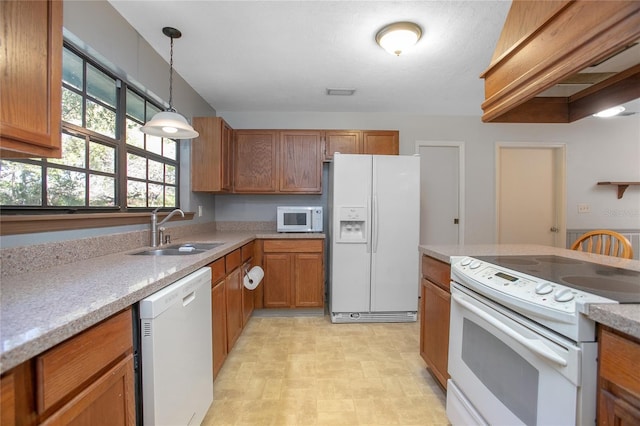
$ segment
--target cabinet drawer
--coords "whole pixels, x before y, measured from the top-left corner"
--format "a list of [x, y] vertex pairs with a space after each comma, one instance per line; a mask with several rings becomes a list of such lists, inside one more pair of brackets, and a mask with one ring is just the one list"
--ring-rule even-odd
[[221, 258], [208, 265], [212, 271], [212, 277], [211, 281], [213, 285], [221, 279], [225, 277], [226, 273], [225, 266], [225, 258]]
[[265, 253], [270, 252], [323, 252], [323, 239], [302, 240], [282, 239], [280, 240], [265, 240], [264, 243], [263, 250]]
[[450, 265], [435, 259], [428, 256], [422, 256], [422, 261], [421, 270], [422, 276], [448, 291], [450, 287]]
[[230, 253], [225, 256], [225, 260], [226, 270], [229, 273], [233, 271], [235, 269], [240, 266], [241, 262], [241, 249], [239, 248]]
[[254, 247], [254, 243], [252, 240], [252, 242], [245, 244], [241, 249], [241, 254], [242, 262], [246, 262], [248, 260], [253, 257]]
[[43, 413], [77, 389], [97, 374], [132, 350], [132, 311], [128, 309], [116, 315], [49, 350], [36, 358], [37, 404], [38, 412]]
[[638, 367], [638, 361], [640, 358], [640, 344], [613, 333], [602, 328], [600, 339], [600, 376], [632, 393], [637, 397], [640, 397], [640, 370]]

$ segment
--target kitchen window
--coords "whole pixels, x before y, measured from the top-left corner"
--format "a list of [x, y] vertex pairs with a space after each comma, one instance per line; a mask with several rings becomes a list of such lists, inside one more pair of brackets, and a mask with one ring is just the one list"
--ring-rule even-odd
[[94, 61], [65, 44], [63, 52], [62, 93], [62, 159], [34, 158], [10, 160], [0, 160], [0, 204], [4, 213], [15, 212], [53, 213], [57, 211], [74, 212], [128, 212], [156, 208], [178, 208], [179, 192], [179, 141], [147, 135], [140, 132], [139, 128], [162, 108]]

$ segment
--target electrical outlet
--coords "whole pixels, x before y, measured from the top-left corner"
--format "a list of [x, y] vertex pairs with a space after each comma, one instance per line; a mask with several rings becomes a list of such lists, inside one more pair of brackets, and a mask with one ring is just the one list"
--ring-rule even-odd
[[203, 206], [198, 206], [198, 217], [202, 217], [203, 215]]
[[591, 209], [590, 204], [586, 203], [578, 203], [578, 212], [579, 214], [586, 213], [590, 213], [591, 211]]

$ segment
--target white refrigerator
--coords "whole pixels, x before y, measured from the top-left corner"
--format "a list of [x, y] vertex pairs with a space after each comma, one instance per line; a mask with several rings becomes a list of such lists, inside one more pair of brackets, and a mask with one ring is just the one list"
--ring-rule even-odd
[[330, 170], [329, 214], [330, 256], [329, 308], [332, 322], [405, 322], [416, 321], [417, 317], [419, 286], [419, 254], [420, 162], [417, 156], [335, 154]]

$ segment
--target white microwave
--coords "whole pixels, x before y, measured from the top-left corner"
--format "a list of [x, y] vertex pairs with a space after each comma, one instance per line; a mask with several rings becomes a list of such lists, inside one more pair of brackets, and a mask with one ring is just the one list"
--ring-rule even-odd
[[320, 206], [279, 206], [277, 209], [277, 232], [323, 232], [323, 208]]

